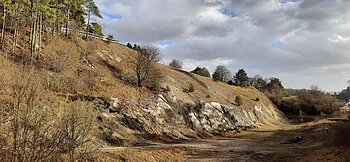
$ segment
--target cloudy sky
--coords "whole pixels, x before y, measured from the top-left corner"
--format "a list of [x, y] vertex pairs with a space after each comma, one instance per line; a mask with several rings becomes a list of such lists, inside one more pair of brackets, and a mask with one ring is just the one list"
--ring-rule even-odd
[[101, 21], [105, 33], [114, 35], [120, 42], [125, 43], [153, 44], [160, 47], [164, 63], [168, 63], [174, 58], [184, 61], [184, 70], [193, 70], [196, 66], [207, 67], [212, 73], [217, 65], [225, 65], [235, 72], [240, 68], [244, 68], [250, 76], [259, 74], [265, 77], [277, 77], [281, 79], [286, 87], [295, 88], [307, 88], [315, 84], [328, 91], [338, 91], [346, 87], [350, 76], [350, 0], [95, 0], [105, 18]]

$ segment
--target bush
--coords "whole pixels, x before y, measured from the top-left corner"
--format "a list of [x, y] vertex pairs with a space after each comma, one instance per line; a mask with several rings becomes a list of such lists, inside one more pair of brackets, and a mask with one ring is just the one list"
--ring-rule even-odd
[[256, 102], [260, 101], [260, 98], [259, 97], [256, 97], [255, 101], [258, 101]]
[[194, 92], [195, 90], [194, 86], [191, 82], [188, 86], [188, 91], [190, 92]]
[[207, 93], [206, 98], [211, 98], [210, 94], [208, 94]]
[[237, 106], [239, 106], [243, 105], [243, 101], [240, 95], [237, 95], [235, 99], [235, 104], [236, 102]]
[[79, 101], [73, 102], [54, 96], [47, 95], [40, 85], [37, 77], [28, 74], [28, 76], [22, 76], [20, 80], [15, 82], [11, 90], [11, 106], [6, 107], [7, 113], [0, 112], [0, 117], [1, 121], [0, 126], [2, 130], [0, 134], [0, 160], [3, 161], [24, 161], [85, 161], [93, 157], [92, 153], [98, 150], [98, 146], [95, 140], [96, 125], [95, 120], [95, 114], [91, 105]]
[[271, 101], [283, 112], [289, 114], [294, 114], [298, 115], [302, 111], [310, 115], [318, 115], [322, 112], [328, 114], [330, 114], [337, 110], [342, 106], [338, 102], [336, 98], [325, 93], [321, 91], [316, 88], [312, 88], [311, 90], [303, 89], [290, 89], [282, 91], [276, 92], [278, 91], [273, 91], [269, 93], [265, 92]]
[[168, 84], [165, 89], [166, 92], [170, 92], [171, 90], [171, 89]]
[[109, 44], [113, 42], [114, 40], [115, 42], [114, 37], [113, 35], [108, 35], [108, 37], [106, 39], [106, 43]]

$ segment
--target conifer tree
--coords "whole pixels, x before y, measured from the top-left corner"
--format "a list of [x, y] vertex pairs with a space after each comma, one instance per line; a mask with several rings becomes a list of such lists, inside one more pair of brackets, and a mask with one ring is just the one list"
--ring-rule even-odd
[[87, 15], [87, 19], [86, 34], [85, 38], [87, 39], [89, 35], [89, 32], [91, 23], [90, 20], [91, 22], [91, 17], [94, 16], [95, 16], [99, 18], [103, 18], [101, 14], [100, 13], [99, 9], [96, 5], [93, 0], [84, 0], [84, 5], [86, 9]]

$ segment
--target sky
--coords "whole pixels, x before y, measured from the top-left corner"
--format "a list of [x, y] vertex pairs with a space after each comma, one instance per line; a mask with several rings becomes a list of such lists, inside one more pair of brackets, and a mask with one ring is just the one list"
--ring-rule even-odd
[[250, 77], [259, 74], [265, 78], [276, 77], [281, 79], [284, 86], [290, 88], [308, 88], [312, 85], [316, 85], [327, 91], [339, 91], [347, 87], [347, 82], [350, 78], [350, 0], [95, 0], [104, 18], [98, 21], [103, 25], [105, 35], [111, 34], [122, 43], [153, 44], [159, 48], [162, 56], [162, 63], [167, 64], [173, 59], [183, 60], [185, 70], [189, 71], [198, 67], [207, 67], [212, 73], [217, 65], [225, 65], [231, 70], [233, 74], [243, 67]]

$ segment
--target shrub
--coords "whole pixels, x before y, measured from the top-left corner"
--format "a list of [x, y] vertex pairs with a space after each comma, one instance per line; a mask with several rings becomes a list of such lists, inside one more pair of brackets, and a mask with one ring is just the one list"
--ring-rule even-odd
[[194, 86], [191, 82], [188, 86], [188, 91], [190, 92], [194, 92], [195, 90]]
[[168, 84], [165, 89], [165, 91], [170, 92], [171, 90], [171, 89]]
[[237, 95], [235, 99], [235, 103], [239, 106], [243, 105], [243, 101], [240, 95]]
[[106, 39], [106, 43], [109, 44], [113, 42], [114, 40], [115, 42], [114, 37], [113, 35], [108, 35], [108, 37]]
[[[93, 152], [97, 151], [98, 146], [95, 140], [96, 125], [95, 120], [95, 114], [91, 106], [83, 102], [71, 102], [55, 96], [47, 95], [40, 85], [37, 77], [33, 77], [31, 72], [26, 76], [22, 76], [20, 80], [15, 82], [11, 90], [11, 106], [6, 107], [8, 113], [4, 113], [0, 112], [0, 120], [1, 118], [0, 128], [4, 131], [0, 133], [0, 143], [0, 160], [3, 161], [24, 161], [85, 161], [93, 156]], [[7, 153], [6, 158], [2, 153]]]
[[256, 97], [255, 101], [260, 101], [260, 98], [258, 97]]
[[208, 94], [207, 93], [206, 98], [211, 98], [210, 94]]

